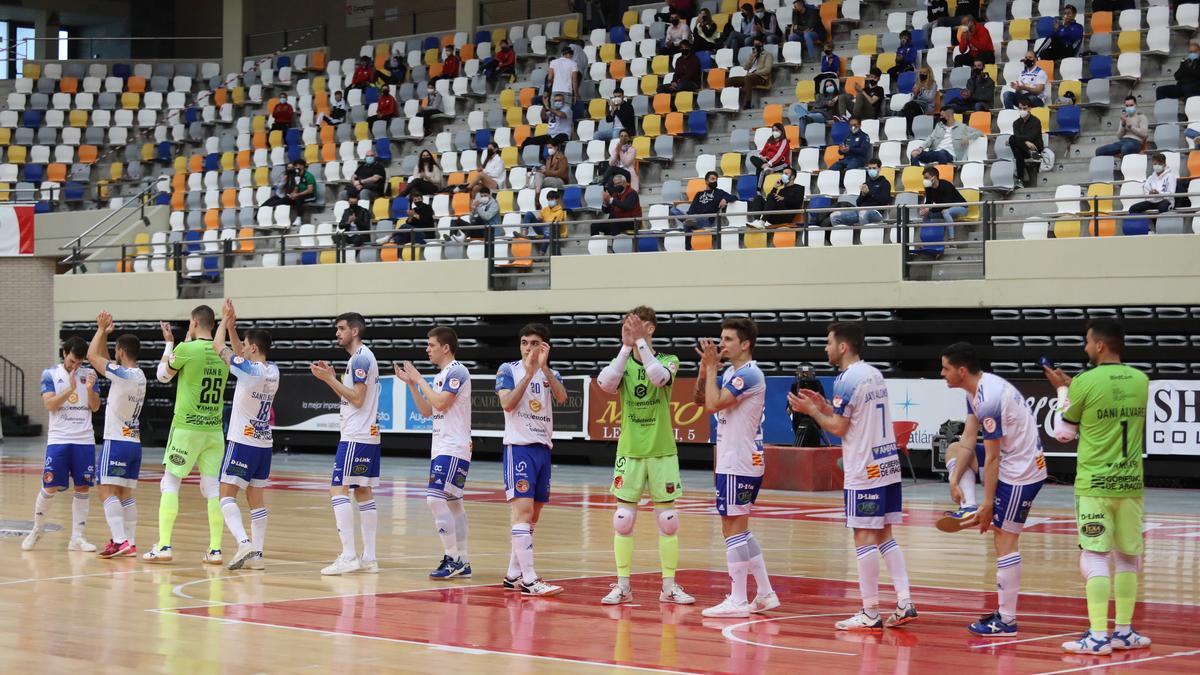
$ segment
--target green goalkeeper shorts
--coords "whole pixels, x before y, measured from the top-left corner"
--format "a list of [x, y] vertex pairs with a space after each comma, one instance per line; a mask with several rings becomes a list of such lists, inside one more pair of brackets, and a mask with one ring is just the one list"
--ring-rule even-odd
[[1144, 502], [1142, 497], [1106, 497], [1077, 495], [1075, 499], [1079, 544], [1082, 549], [1099, 553], [1108, 553], [1114, 549], [1126, 555], [1142, 555], [1144, 546], [1143, 529]]
[[647, 487], [654, 503], [669, 503], [677, 499], [682, 493], [678, 460], [677, 454], [659, 457], [645, 458], [617, 457], [614, 469], [614, 475], [610, 491], [618, 500], [631, 503], [638, 503]]
[[221, 431], [204, 431], [188, 429], [172, 428], [169, 435], [163, 460], [164, 468], [176, 477], [185, 478], [195, 466], [203, 476], [218, 476], [224, 455], [225, 440]]

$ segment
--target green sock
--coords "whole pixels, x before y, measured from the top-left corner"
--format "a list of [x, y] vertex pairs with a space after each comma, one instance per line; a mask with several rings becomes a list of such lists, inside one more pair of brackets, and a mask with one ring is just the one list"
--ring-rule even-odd
[[658, 540], [662, 578], [674, 578], [678, 566], [679, 554], [679, 544], [677, 535], [671, 535], [669, 536], [660, 534]]
[[159, 514], [159, 539], [156, 548], [170, 547], [173, 527], [179, 508], [179, 494], [174, 492], [163, 492], [160, 497]]
[[1137, 572], [1117, 572], [1114, 578], [1115, 612], [1116, 624], [1123, 626], [1131, 625], [1137, 598], [1138, 578]]
[[207, 505], [208, 519], [210, 531], [210, 543], [209, 548], [213, 550], [217, 550], [221, 549], [224, 526], [223, 514], [220, 506], [219, 499], [214, 497], [207, 500]]
[[634, 546], [633, 538], [629, 536], [614, 535], [614, 551], [618, 578], [630, 578]]
[[1087, 579], [1086, 586], [1087, 605], [1091, 631], [1098, 633], [1107, 633], [1108, 625], [1108, 606], [1110, 595], [1110, 578], [1106, 576], [1095, 576]]

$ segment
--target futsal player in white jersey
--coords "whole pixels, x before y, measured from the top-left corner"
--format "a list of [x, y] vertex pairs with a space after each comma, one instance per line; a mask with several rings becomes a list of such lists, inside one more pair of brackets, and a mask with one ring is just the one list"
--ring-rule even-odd
[[102, 448], [97, 468], [98, 489], [111, 535], [109, 542], [98, 556], [105, 559], [120, 556], [135, 556], [136, 504], [132, 496], [139, 477], [142, 454], [139, 420], [146, 392], [146, 377], [138, 365], [140, 342], [133, 334], [123, 334], [116, 339], [116, 360], [109, 359], [107, 339], [114, 329], [113, 317], [107, 312], [101, 312], [97, 319], [97, 330], [89, 346], [88, 362], [98, 372], [102, 373], [110, 382], [105, 410], [105, 422]]
[[88, 507], [89, 490], [94, 481], [96, 452], [92, 416], [100, 407], [99, 387], [96, 372], [84, 366], [88, 345], [81, 337], [71, 336], [61, 346], [62, 363], [43, 371], [40, 390], [44, 404], [49, 413], [47, 444], [41, 489], [36, 499], [33, 528], [22, 543], [22, 550], [31, 551], [44, 532], [44, 522], [49, 503], [57, 492], [66, 490], [73, 481], [74, 487], [72, 506], [72, 533], [67, 546], [68, 550], [94, 552], [97, 548], [85, 540], [84, 536]]
[[962, 522], [963, 528], [977, 526], [982, 534], [992, 530], [996, 553], [998, 610], [967, 627], [971, 633], [981, 637], [1011, 637], [1017, 635], [1016, 611], [1021, 577], [1021, 556], [1018, 549], [1018, 540], [1032, 504], [1047, 475], [1037, 421], [1021, 393], [1007, 381], [994, 374], [983, 372], [976, 350], [968, 343], [960, 342], [948, 346], [941, 354], [941, 373], [949, 387], [962, 389], [968, 394], [967, 407], [968, 412], [963, 437], [973, 439], [982, 427], [986, 457], [982, 469], [984, 497], [977, 510]]
[[[839, 630], [872, 630], [903, 625], [918, 618], [912, 602], [904, 557], [892, 534], [891, 525], [902, 522], [902, 501], [900, 463], [891, 420], [887, 384], [878, 369], [861, 360], [864, 332], [860, 324], [839, 322], [828, 327], [826, 352], [829, 362], [841, 371], [834, 382], [832, 406], [818, 393], [806, 390], [789, 395], [789, 404], [798, 412], [808, 414], [825, 430], [842, 439], [846, 525], [853, 530], [863, 609], [855, 615], [834, 625]], [[878, 612], [880, 558], [887, 566], [897, 597], [897, 608], [885, 621]]]
[[[270, 333], [261, 329], [249, 329], [241, 340], [236, 329], [237, 316], [232, 301], [226, 299], [223, 310], [223, 319], [215, 334], [213, 348], [228, 365], [236, 383], [227, 435], [227, 444], [220, 472], [220, 507], [227, 527], [238, 543], [238, 551], [228, 563], [228, 569], [265, 569], [263, 554], [268, 511], [265, 505], [264, 492], [269, 478], [273, 447], [271, 416], [273, 401], [280, 383], [280, 374], [276, 365], [267, 361], [271, 345]], [[247, 535], [236, 497], [241, 488], [246, 488], [247, 501], [250, 508], [251, 536]]]
[[467, 551], [468, 522], [462, 497], [469, 470], [472, 453], [471, 426], [471, 381], [468, 369], [454, 357], [459, 343], [453, 328], [438, 325], [427, 333], [426, 353], [431, 363], [439, 369], [431, 386], [410, 362], [395, 364], [396, 376], [410, 388], [413, 400], [422, 417], [432, 418], [432, 430], [430, 475], [427, 490], [427, 503], [433, 515], [445, 551], [440, 565], [429, 576], [435, 579], [470, 578], [472, 574]]
[[[764, 612], [779, 606], [780, 602], [771, 585], [760, 546], [749, 528], [749, 517], [761, 485], [765, 469], [762, 426], [767, 381], [751, 354], [759, 332], [753, 321], [747, 318], [728, 318], [721, 323], [720, 354], [711, 340], [702, 340], [698, 350], [705, 378], [705, 409], [717, 415], [716, 462], [715, 471], [716, 507], [721, 519], [732, 592], [718, 605], [703, 610], [703, 616], [724, 618], [749, 617], [752, 612]], [[752, 603], [747, 599], [747, 577], [752, 572], [758, 588]], [[729, 365], [717, 381], [721, 357], [729, 359]]]
[[503, 476], [506, 494], [511, 507], [511, 537], [512, 553], [502, 587], [527, 596], [551, 596], [562, 592], [562, 587], [546, 583], [537, 576], [533, 562], [533, 531], [544, 505], [549, 502], [553, 424], [553, 405], [567, 402], [567, 393], [560, 375], [549, 367], [549, 330], [544, 324], [528, 324], [519, 331], [521, 360], [502, 364], [497, 374], [495, 386], [504, 415], [505, 425], [503, 437]]
[[[328, 385], [341, 399], [341, 436], [337, 449], [331, 481], [331, 500], [342, 549], [337, 559], [320, 572], [324, 575], [337, 575], [354, 572], [378, 573], [379, 567], [376, 558], [376, 536], [378, 516], [372, 490], [379, 485], [380, 465], [380, 440], [378, 424], [379, 372], [375, 356], [362, 342], [366, 326], [364, 318], [359, 313], [343, 313], [335, 321], [336, 343], [350, 354], [345, 373], [339, 381], [334, 367], [323, 361], [312, 363], [310, 369], [314, 376]], [[359, 512], [363, 543], [362, 557], [358, 556], [355, 549], [354, 515], [349, 494], [350, 489], [354, 489]]]

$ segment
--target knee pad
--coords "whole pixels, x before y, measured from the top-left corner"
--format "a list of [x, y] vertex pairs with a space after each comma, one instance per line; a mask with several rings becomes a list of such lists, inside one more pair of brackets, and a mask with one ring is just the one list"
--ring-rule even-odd
[[160, 482], [160, 491], [165, 493], [168, 492], [177, 494], [179, 493], [182, 480], [169, 472], [164, 472], [163, 476]]
[[1142, 556], [1138, 555], [1128, 555], [1118, 551], [1114, 552], [1115, 564], [1115, 571], [1118, 573], [1139, 573], [1141, 570]]
[[202, 476], [200, 478], [200, 489], [203, 496], [207, 499], [218, 498], [220, 490], [220, 483], [217, 477], [213, 476]]
[[1109, 568], [1109, 555], [1105, 553], [1099, 553], [1085, 550], [1081, 552], [1080, 561], [1080, 569], [1085, 580], [1095, 577], [1107, 577], [1111, 576]]
[[661, 534], [668, 536], [675, 535], [679, 528], [679, 518], [677, 510], [673, 508], [667, 508], [665, 509], [656, 509], [656, 513], [659, 530]]
[[619, 505], [613, 516], [613, 524], [615, 532], [619, 535], [624, 536], [630, 536], [633, 532], [636, 519], [636, 511], [637, 510]]
[[445, 499], [439, 497], [427, 496], [427, 504], [432, 512], [436, 515], [444, 512], [448, 513], [450, 510]]

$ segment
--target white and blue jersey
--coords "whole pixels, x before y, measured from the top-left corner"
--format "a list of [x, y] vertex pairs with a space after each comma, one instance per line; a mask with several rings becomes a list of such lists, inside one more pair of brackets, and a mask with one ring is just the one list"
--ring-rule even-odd
[[142, 455], [139, 418], [144, 401], [146, 388], [146, 377], [141, 369], [124, 367], [110, 360], [103, 373], [110, 383], [105, 409], [105, 423], [102, 448], [97, 468], [97, 475], [100, 484], [134, 488], [139, 477]]
[[832, 406], [835, 414], [849, 418], [850, 424], [842, 439], [844, 488], [848, 490], [862, 490], [898, 483], [901, 479], [899, 458], [890, 416], [890, 407], [886, 382], [879, 370], [863, 361], [856, 361], [836, 377], [833, 388]]
[[[974, 398], [968, 397], [968, 414], [974, 415], [978, 420], [985, 440], [1000, 440], [1000, 458], [999, 481], [1013, 486], [1028, 485], [1042, 482], [1047, 475], [1037, 422], [1024, 397], [1016, 388], [1004, 379], [992, 373], [983, 373], [979, 381]], [[983, 470], [982, 462], [979, 468]]]
[[453, 361], [442, 369], [434, 378], [432, 388], [436, 391], [454, 394], [453, 401], [445, 411], [432, 410], [432, 432], [431, 459], [443, 455], [449, 455], [469, 462], [472, 454], [471, 427], [471, 416], [472, 412], [470, 375], [466, 367], [458, 361]]
[[[62, 363], [42, 371], [40, 391], [43, 395], [48, 393], [58, 395], [69, 389], [74, 390], [58, 410], [49, 411], [49, 421], [47, 435], [47, 445], [85, 444], [91, 446], [94, 450], [95, 442], [86, 376], [91, 370], [85, 366], [81, 366], [72, 373], [68, 373]], [[99, 392], [98, 377], [92, 391]]]
[[378, 422], [378, 404], [380, 393], [378, 364], [371, 350], [362, 344], [348, 361], [346, 371], [342, 378], [342, 384], [351, 389], [358, 383], [366, 384], [366, 395], [361, 407], [355, 407], [345, 400], [341, 401], [340, 414], [341, 442], [349, 442], [378, 445], [380, 441]]
[[[544, 373], [539, 371], [531, 379], [518, 404], [513, 410], [504, 412], [505, 424], [503, 439], [504, 445], [543, 445], [548, 448], [552, 447], [553, 423], [552, 396], [550, 386]], [[525, 378], [525, 364], [519, 360], [502, 364], [497, 374], [495, 386], [497, 392], [515, 389], [517, 383]], [[558, 371], [552, 371], [554, 377], [561, 383], [562, 379]]]
[[763, 453], [763, 434], [762, 427], [766, 388], [765, 377], [755, 361], [751, 360], [739, 367], [729, 366], [722, 375], [721, 388], [731, 393], [737, 401], [734, 405], [717, 412], [716, 451], [716, 473], [748, 477], [762, 477], [765, 467]]
[[220, 475], [221, 482], [245, 487], [264, 487], [269, 477], [273, 440], [270, 422], [273, 403], [280, 381], [278, 368], [274, 364], [254, 362], [235, 355], [230, 361], [230, 372], [237, 379], [227, 437], [228, 441]]

